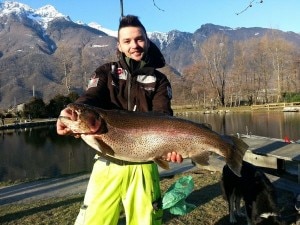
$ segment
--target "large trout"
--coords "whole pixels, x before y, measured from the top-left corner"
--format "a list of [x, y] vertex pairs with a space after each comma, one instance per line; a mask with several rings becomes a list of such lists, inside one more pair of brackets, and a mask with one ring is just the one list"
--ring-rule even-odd
[[226, 162], [229, 167], [236, 175], [240, 176], [242, 161], [244, 154], [248, 147], [243, 141], [233, 136], [222, 136], [208, 128], [207, 126], [187, 120], [157, 113], [134, 112], [117, 110], [105, 110], [83, 104], [72, 103], [66, 107], [73, 112], [71, 118], [60, 116], [59, 119], [78, 136], [79, 136], [90, 146], [100, 152], [100, 155], [107, 155], [122, 160], [134, 162], [140, 162], [153, 161], [163, 168], [168, 170], [169, 164], [165, 159], [168, 153], [174, 151], [181, 155], [184, 158], [189, 158], [193, 161], [200, 164], [207, 164], [209, 160], [209, 155], [213, 152], [224, 157]]

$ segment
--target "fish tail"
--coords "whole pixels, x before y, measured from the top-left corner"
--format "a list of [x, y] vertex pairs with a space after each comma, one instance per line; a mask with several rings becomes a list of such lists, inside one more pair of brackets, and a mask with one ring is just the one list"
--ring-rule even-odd
[[227, 159], [226, 158], [226, 162], [229, 167], [237, 176], [241, 177], [241, 171], [243, 158], [249, 146], [242, 140], [239, 138], [235, 136], [229, 136], [225, 137], [228, 138], [232, 141], [233, 145], [233, 148], [231, 148]]

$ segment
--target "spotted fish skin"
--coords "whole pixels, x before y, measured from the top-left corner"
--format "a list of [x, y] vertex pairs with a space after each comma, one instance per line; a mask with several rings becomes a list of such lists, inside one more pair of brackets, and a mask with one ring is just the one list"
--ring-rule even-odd
[[[233, 172], [239, 176], [240, 174], [243, 156], [248, 147], [242, 140], [232, 136], [228, 136], [224, 137], [213, 131], [203, 124], [197, 123], [191, 121], [162, 114], [149, 112], [134, 112], [118, 110], [105, 110], [83, 104], [71, 103], [66, 107], [71, 111], [75, 118], [60, 117], [59, 119], [76, 134], [81, 136], [84, 141], [93, 148], [103, 154], [119, 159], [128, 161], [139, 162], [153, 161], [166, 170], [170, 167], [165, 159], [168, 153], [175, 151], [184, 158], [190, 158], [195, 162], [201, 164], [208, 164], [209, 156], [211, 153], [215, 153], [225, 158], [226, 162]], [[91, 132], [92, 128], [97, 132]]]

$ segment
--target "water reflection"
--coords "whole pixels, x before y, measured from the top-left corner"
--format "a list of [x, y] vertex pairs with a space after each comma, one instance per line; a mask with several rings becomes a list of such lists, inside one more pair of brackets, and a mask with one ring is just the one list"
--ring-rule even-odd
[[[95, 151], [86, 145], [81, 139], [77, 139], [73, 137], [60, 136], [56, 134], [55, 125], [51, 126], [35, 128], [12, 130], [0, 131], [0, 181], [23, 179], [27, 178], [31, 179], [43, 177], [50, 177], [81, 172], [86, 171], [90, 171], [93, 164], [93, 159]], [[292, 140], [300, 140], [300, 113], [267, 112], [245, 112], [243, 113], [205, 114], [193, 114], [180, 116], [194, 121], [208, 123], [212, 125], [213, 130], [221, 134], [234, 134], [238, 133], [259, 135], [268, 137], [279, 138], [289, 137]]]
[[251, 134], [275, 138], [281, 138], [288, 137], [292, 140], [300, 140], [300, 113], [295, 113], [291, 112], [287, 113], [279, 112], [240, 112], [238, 113], [209, 114], [193, 114], [182, 116], [180, 117], [188, 118], [193, 121], [198, 122], [202, 122], [211, 124], [213, 129], [217, 132], [221, 134], [234, 134], [238, 133], [247, 134]]
[[85, 171], [90, 171], [95, 151], [91, 149], [80, 139], [76, 139], [73, 137], [63, 137], [56, 134], [55, 126], [51, 126], [49, 127], [44, 127], [24, 129], [0, 131], [0, 181], [23, 179], [27, 178], [31, 179], [43, 177], [49, 177], [58, 176], [64, 174], [70, 174]]

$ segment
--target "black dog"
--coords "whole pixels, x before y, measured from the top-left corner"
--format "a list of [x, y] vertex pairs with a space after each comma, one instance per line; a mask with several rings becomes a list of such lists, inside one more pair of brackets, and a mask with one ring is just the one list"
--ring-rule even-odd
[[235, 208], [238, 216], [243, 216], [240, 209], [241, 199], [243, 199], [245, 204], [247, 223], [249, 225], [255, 224], [256, 225], [261, 225], [265, 224], [270, 225], [280, 225], [285, 224], [280, 221], [279, 214], [277, 207], [276, 198], [275, 188], [263, 172], [261, 171], [253, 165], [244, 161], [243, 161], [241, 173], [241, 177], [236, 176], [229, 168], [226, 164], [223, 169], [223, 173], [221, 183], [223, 194], [228, 202], [230, 219], [230, 223], [237, 223], [234, 213]]

